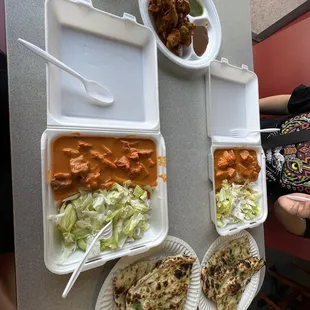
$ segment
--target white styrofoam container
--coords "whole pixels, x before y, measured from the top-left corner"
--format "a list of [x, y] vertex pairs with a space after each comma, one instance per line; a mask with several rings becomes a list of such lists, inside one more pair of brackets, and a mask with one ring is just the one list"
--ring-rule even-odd
[[159, 110], [156, 42], [153, 34], [150, 29], [137, 23], [135, 18], [125, 12], [123, 18], [95, 9], [92, 5], [90, 0], [46, 0], [46, 50], [51, 54], [87, 78], [101, 83], [109, 88], [114, 95], [115, 101], [110, 107], [104, 109], [98, 106], [88, 104], [88, 98], [85, 94], [84, 86], [80, 81], [52, 65], [48, 65], [47, 87], [48, 109], [48, 125], [57, 126], [71, 126], [120, 128], [148, 130], [159, 130]]
[[262, 196], [259, 202], [261, 213], [258, 217], [249, 222], [232, 224], [222, 228], [217, 227], [216, 222], [216, 210], [215, 191], [210, 191], [210, 204], [211, 218], [215, 225], [218, 233], [223, 236], [234, 234], [242, 230], [255, 227], [261, 224], [266, 220], [268, 212], [266, 182], [266, 172], [265, 155], [261, 145], [260, 134], [252, 134], [245, 138], [235, 138], [230, 136], [230, 129], [237, 128], [244, 128], [250, 130], [260, 130], [258, 86], [258, 80], [256, 74], [248, 69], [248, 67], [244, 65], [240, 68], [229, 64], [227, 59], [224, 58], [220, 61], [212, 61], [210, 65], [208, 77], [206, 82], [207, 88], [207, 92], [206, 105], [207, 103], [208, 135], [211, 139], [212, 143], [209, 156], [209, 178], [214, 185], [214, 150], [219, 149], [242, 148], [256, 150], [258, 161], [261, 167], [261, 171], [254, 187], [262, 192]]
[[[78, 250], [69, 257], [67, 261], [63, 262], [59, 259], [61, 255], [62, 236], [55, 226], [54, 221], [49, 220], [49, 216], [57, 214], [58, 207], [55, 204], [52, 190], [50, 184], [50, 177], [48, 172], [51, 171], [51, 159], [52, 145], [54, 140], [61, 136], [75, 134], [77, 129], [47, 129], [42, 136], [41, 143], [42, 165], [42, 184], [43, 206], [44, 234], [44, 249], [45, 263], [47, 267], [52, 273], [63, 274], [73, 271], [85, 252]], [[129, 255], [136, 255], [147, 251], [151, 248], [160, 244], [166, 237], [168, 230], [167, 199], [167, 194], [166, 183], [159, 178], [158, 183], [151, 197], [152, 203], [151, 217], [149, 222], [150, 227], [145, 233], [142, 239], [131, 243], [126, 243], [123, 248], [115, 251], [107, 251], [102, 253], [100, 257], [93, 260], [89, 260], [86, 264], [84, 271], [102, 265], [107, 261], [117, 258]], [[130, 133], [138, 138], [150, 138], [155, 142], [158, 156], [165, 156], [165, 146], [163, 138], [160, 133], [153, 134], [134, 132]], [[82, 139], [85, 136], [120, 137], [125, 137], [124, 132], [115, 130], [111, 131], [97, 130], [84, 130], [78, 129]], [[166, 173], [166, 168], [158, 165], [158, 174]]]
[[165, 56], [176, 64], [184, 68], [192, 70], [202, 70], [207, 69], [213, 59], [214, 60], [217, 56], [220, 49], [222, 37], [221, 23], [215, 6], [212, 0], [200, 0], [201, 4], [203, 7], [203, 13], [201, 16], [195, 17], [188, 15], [189, 21], [198, 26], [208, 25], [207, 30], [208, 32], [209, 42], [206, 50], [202, 56], [198, 56], [195, 52], [193, 47], [193, 43], [188, 47], [184, 47], [182, 55], [178, 56], [171, 52], [160, 39], [156, 32], [153, 19], [148, 10], [148, 7], [150, 0], [139, 0], [139, 7], [141, 16], [144, 24], [155, 32], [158, 47]]
[[[84, 253], [78, 249], [66, 262], [60, 262], [62, 238], [54, 223], [48, 219], [49, 215], [57, 214], [57, 209], [50, 184], [51, 158], [52, 144], [57, 137], [78, 134], [82, 136], [127, 137], [149, 138], [155, 142], [158, 156], [166, 156], [164, 140], [160, 132], [159, 113], [156, 40], [151, 30], [137, 23], [134, 17], [125, 13], [122, 18], [93, 8], [91, 1], [47, 0], [45, 9], [46, 27], [46, 50], [87, 78], [106, 85], [113, 93], [115, 100], [110, 107], [101, 107], [90, 104], [80, 81], [70, 76], [52, 65], [47, 64], [47, 128], [41, 139], [43, 216], [44, 230], [44, 258], [46, 267], [52, 272], [58, 274], [66, 274], [74, 270]], [[88, 260], [83, 271], [103, 265], [107, 261], [124, 256], [142, 253], [162, 243], [168, 232], [167, 185], [160, 177], [152, 197], [152, 209], [149, 229], [141, 240], [126, 244], [121, 250], [103, 252], [98, 258]], [[166, 174], [166, 167], [158, 166], [158, 174]]]

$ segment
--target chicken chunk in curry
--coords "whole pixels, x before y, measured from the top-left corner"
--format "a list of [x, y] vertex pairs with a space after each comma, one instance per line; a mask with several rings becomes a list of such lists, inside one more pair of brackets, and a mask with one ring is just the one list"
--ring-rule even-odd
[[255, 182], [258, 178], [259, 173], [261, 169], [258, 162], [256, 152], [253, 150], [240, 149], [237, 148], [233, 149], [219, 149], [214, 152], [214, 160], [215, 180], [215, 184], [216, 190], [219, 190], [221, 186], [223, 180], [227, 180], [230, 183], [235, 183], [242, 184], [246, 182], [246, 181]]
[[55, 199], [60, 200], [68, 196], [77, 192], [79, 188], [83, 188], [87, 190], [108, 189], [112, 187], [114, 183], [122, 183], [130, 179], [134, 185], [144, 185], [156, 186], [157, 182], [157, 156], [155, 142], [149, 139], [123, 139], [103, 137], [90, 137], [64, 136], [55, 140], [53, 144], [52, 157], [52, 179], [50, 183], [53, 190]]

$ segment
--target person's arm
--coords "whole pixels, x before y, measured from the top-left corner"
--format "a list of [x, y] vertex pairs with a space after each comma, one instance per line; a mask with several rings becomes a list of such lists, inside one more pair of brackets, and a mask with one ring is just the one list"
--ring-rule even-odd
[[283, 114], [288, 114], [288, 103], [291, 96], [292, 95], [276, 95], [278, 96], [274, 96], [263, 98], [259, 100], [260, 112], [262, 114], [280, 114], [285, 115]]

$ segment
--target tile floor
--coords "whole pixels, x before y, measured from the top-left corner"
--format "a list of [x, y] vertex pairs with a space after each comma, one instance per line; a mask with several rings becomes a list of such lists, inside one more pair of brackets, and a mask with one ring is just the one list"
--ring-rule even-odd
[[[304, 285], [309, 286], [310, 284], [310, 276], [306, 274], [302, 271], [292, 265], [292, 261], [294, 260], [294, 257], [284, 254], [286, 253], [279, 252], [270, 248], [266, 248], [266, 268], [273, 266], [277, 267], [278, 272]], [[271, 279], [266, 275], [263, 286], [261, 291], [266, 295], [270, 294], [273, 290], [273, 284]], [[265, 310], [269, 309], [267, 306], [263, 307], [258, 307], [257, 303], [258, 299], [256, 296], [249, 309], [250, 310]], [[299, 259], [298, 263], [307, 268], [310, 268], [310, 262], [300, 261]]]

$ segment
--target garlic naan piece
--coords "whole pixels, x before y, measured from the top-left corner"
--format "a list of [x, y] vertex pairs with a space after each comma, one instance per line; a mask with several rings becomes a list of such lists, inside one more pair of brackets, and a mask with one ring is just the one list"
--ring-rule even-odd
[[222, 249], [214, 253], [211, 257], [208, 262], [208, 265], [228, 265], [233, 264], [237, 261], [243, 259], [245, 259], [251, 256], [250, 251], [250, 244], [247, 236], [246, 236], [239, 238], [232, 241], [228, 244]]
[[209, 260], [206, 265], [202, 270], [202, 289], [204, 293], [207, 297], [213, 301], [216, 301], [216, 291], [220, 286], [218, 282], [222, 280], [226, 276], [228, 266], [235, 264], [238, 260], [243, 260], [251, 256], [250, 251], [250, 246], [249, 241], [247, 235], [238, 239], [232, 241], [222, 249], [214, 253]]
[[192, 257], [180, 256], [168, 257], [165, 261], [151, 272], [142, 278], [128, 291], [126, 299], [126, 310], [140, 309], [147, 310], [164, 310], [168, 309], [181, 310], [183, 309], [186, 301], [188, 289], [190, 285], [192, 266], [196, 259]]
[[264, 260], [256, 257], [251, 257], [250, 250], [250, 246], [248, 238], [246, 236], [232, 241], [221, 250], [213, 254], [205, 267], [203, 267], [201, 276], [203, 293], [211, 300], [217, 303], [218, 310], [236, 310], [238, 305], [246, 286], [250, 281], [252, 276], [262, 268], [265, 264]]
[[161, 264], [162, 260], [151, 260], [149, 261], [144, 261], [138, 262], [128, 267], [120, 272], [113, 280], [113, 285], [114, 299], [115, 303], [119, 310], [126, 310], [126, 296], [129, 289], [139, 280], [143, 277], [149, 273], [155, 268]]
[[234, 310], [238, 308], [238, 304], [247, 285], [250, 281], [252, 276], [262, 268], [265, 264], [264, 260], [256, 257], [252, 257], [247, 259], [236, 264], [232, 269], [231, 273], [224, 278], [221, 287], [217, 291], [216, 301], [218, 310]]

